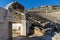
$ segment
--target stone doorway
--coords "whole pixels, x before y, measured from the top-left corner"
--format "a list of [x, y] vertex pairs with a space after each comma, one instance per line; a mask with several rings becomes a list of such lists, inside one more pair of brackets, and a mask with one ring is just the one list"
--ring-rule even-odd
[[23, 26], [19, 23], [12, 23], [12, 37], [17, 37], [21, 36], [21, 28]]
[[[12, 40], [15, 36], [16, 37], [20, 36], [20, 30], [21, 32], [20, 28], [21, 29], [20, 27], [22, 26], [18, 25], [16, 24], [18, 23], [9, 22], [8, 25], [8, 40]], [[15, 27], [18, 27], [14, 29], [13, 29], [13, 23]]]

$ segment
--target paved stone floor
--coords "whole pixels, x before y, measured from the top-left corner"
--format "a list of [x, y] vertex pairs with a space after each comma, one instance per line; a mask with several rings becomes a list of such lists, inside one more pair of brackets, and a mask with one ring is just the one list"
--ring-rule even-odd
[[52, 37], [49, 35], [44, 35], [46, 36], [41, 36], [29, 37], [19, 37], [13, 39], [15, 40], [52, 40]]
[[17, 37], [16, 37], [12, 40], [60, 40], [60, 33], [55, 33], [57, 34], [52, 33], [55, 35], [45, 35], [41, 36], [31, 35], [27, 37], [21, 37], [23, 36]]

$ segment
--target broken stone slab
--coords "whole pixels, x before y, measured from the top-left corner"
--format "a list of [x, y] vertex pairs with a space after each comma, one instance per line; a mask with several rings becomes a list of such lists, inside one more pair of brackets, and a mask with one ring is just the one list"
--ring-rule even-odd
[[51, 28], [48, 28], [44, 29], [45, 33], [43, 34], [48, 35], [52, 35], [53, 30]]
[[60, 33], [56, 33], [58, 34], [54, 35], [54, 37], [52, 37], [52, 40], [60, 40]]

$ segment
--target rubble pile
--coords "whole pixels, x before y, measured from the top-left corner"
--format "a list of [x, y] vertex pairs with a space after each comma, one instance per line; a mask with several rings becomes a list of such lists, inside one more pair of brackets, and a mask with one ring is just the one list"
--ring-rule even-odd
[[[48, 20], [49, 17], [47, 17], [47, 19], [43, 17], [44, 15], [42, 16], [34, 13], [28, 13], [26, 15], [27, 20], [29, 20], [33, 25], [32, 27], [34, 26], [36, 26], [40, 28], [40, 30], [43, 30], [45, 32], [43, 33], [44, 35], [50, 35], [48, 37], [51, 36], [52, 40], [56, 40], [56, 38], [55, 37], [60, 38], [56, 36], [58, 34], [59, 36], [60, 34], [57, 33], [60, 33], [60, 24], [58, 22], [55, 22], [53, 20], [50, 21], [50, 20]], [[46, 36], [47, 37], [47, 36]], [[55, 39], [54, 39], [55, 38]], [[49, 40], [49, 39], [48, 40]]]

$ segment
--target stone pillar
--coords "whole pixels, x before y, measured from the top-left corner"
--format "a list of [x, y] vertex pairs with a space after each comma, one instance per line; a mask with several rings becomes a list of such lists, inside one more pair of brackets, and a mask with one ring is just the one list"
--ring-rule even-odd
[[29, 26], [27, 26], [26, 20], [22, 20], [22, 22], [21, 33], [22, 36], [27, 36], [29, 33]]
[[26, 22], [27, 21], [23, 20], [22, 21], [21, 33], [22, 36], [26, 36], [27, 35], [26, 30], [27, 30], [26, 27]]

